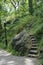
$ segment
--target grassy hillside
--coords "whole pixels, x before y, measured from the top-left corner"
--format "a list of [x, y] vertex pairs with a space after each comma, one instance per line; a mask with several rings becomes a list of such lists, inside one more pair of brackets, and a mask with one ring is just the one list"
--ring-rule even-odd
[[[42, 37], [43, 38], [42, 34], [43, 36], [43, 18], [38, 17], [34, 16], [29, 15], [31, 16], [28, 15], [22, 18], [20, 18], [16, 21], [14, 21], [11, 23], [6, 25], [7, 33], [8, 44], [11, 40], [12, 41], [11, 39], [17, 34], [24, 29], [26, 29], [30, 35], [31, 34], [32, 34], [36, 36], [39, 43], [40, 42], [41, 42]], [[4, 42], [4, 30], [3, 33], [1, 37], [2, 37], [2, 42]], [[39, 35], [40, 35], [40, 36], [39, 37]], [[42, 41], [43, 41], [43, 40], [42, 39]]]
[[[32, 34], [37, 38], [38, 46], [38, 52], [39, 52], [41, 47], [43, 47], [43, 18], [36, 16], [26, 15], [26, 16], [19, 18], [15, 21], [12, 21], [9, 25], [8, 23], [6, 27], [7, 31], [7, 36], [8, 46], [8, 50], [11, 51], [12, 50], [10, 45], [12, 41], [12, 40], [14, 37], [16, 35], [22, 31], [24, 29], [29, 33], [27, 34]], [[4, 32], [4, 28], [3, 30], [3, 34], [2, 32], [1, 40], [0, 47], [4, 47], [5, 45], [5, 36], [4, 38], [5, 33]], [[14, 51], [15, 53], [17, 52], [15, 51]]]

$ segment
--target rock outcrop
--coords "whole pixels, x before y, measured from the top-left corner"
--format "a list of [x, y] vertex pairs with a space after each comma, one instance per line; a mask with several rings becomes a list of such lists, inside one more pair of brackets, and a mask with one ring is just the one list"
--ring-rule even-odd
[[23, 31], [16, 35], [13, 39], [11, 44], [13, 49], [14, 49], [20, 53], [20, 54], [24, 54], [25, 53], [26, 54], [28, 52], [26, 51], [30, 49], [32, 45], [31, 41], [29, 37], [29, 34], [25, 31], [27, 30], [23, 30]]

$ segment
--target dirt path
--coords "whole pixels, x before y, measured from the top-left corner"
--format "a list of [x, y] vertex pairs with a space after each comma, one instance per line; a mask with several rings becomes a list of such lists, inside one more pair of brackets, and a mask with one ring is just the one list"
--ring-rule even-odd
[[37, 61], [38, 60], [34, 58], [22, 57], [13, 56], [9, 53], [3, 50], [0, 50], [0, 65], [39, 65]]

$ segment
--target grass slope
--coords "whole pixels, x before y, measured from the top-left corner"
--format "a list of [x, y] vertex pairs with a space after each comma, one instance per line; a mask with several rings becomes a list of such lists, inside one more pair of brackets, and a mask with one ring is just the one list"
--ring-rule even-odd
[[[31, 16], [29, 16], [28, 14], [27, 16], [20, 18], [15, 22], [13, 20], [12, 24], [7, 25], [6, 29], [7, 27], [7, 34], [8, 46], [8, 50], [12, 51], [11, 50], [11, 48], [10, 44], [14, 36], [20, 32], [24, 29], [26, 29], [29, 34], [33, 34], [37, 39], [38, 43], [38, 50], [40, 50], [40, 49], [43, 45], [43, 18], [38, 17], [34, 16], [29, 15]], [[5, 46], [5, 41], [4, 34], [4, 30], [3, 33], [1, 37], [1, 41], [2, 40], [0, 45], [1, 47]], [[30, 27], [27, 26], [28, 24], [29, 26]], [[15, 51], [14, 50], [14, 52], [15, 52]]]

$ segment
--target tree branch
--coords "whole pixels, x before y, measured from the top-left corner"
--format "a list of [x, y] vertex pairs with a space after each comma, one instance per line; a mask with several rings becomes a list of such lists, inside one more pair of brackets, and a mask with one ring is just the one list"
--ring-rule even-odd
[[12, 5], [13, 5], [16, 10], [16, 5], [15, 7], [16, 3], [16, 2], [12, 0], [10, 0]]
[[20, 5], [20, 1], [15, 2], [14, 0], [10, 0], [12, 5], [13, 5], [16, 10], [18, 9]]

